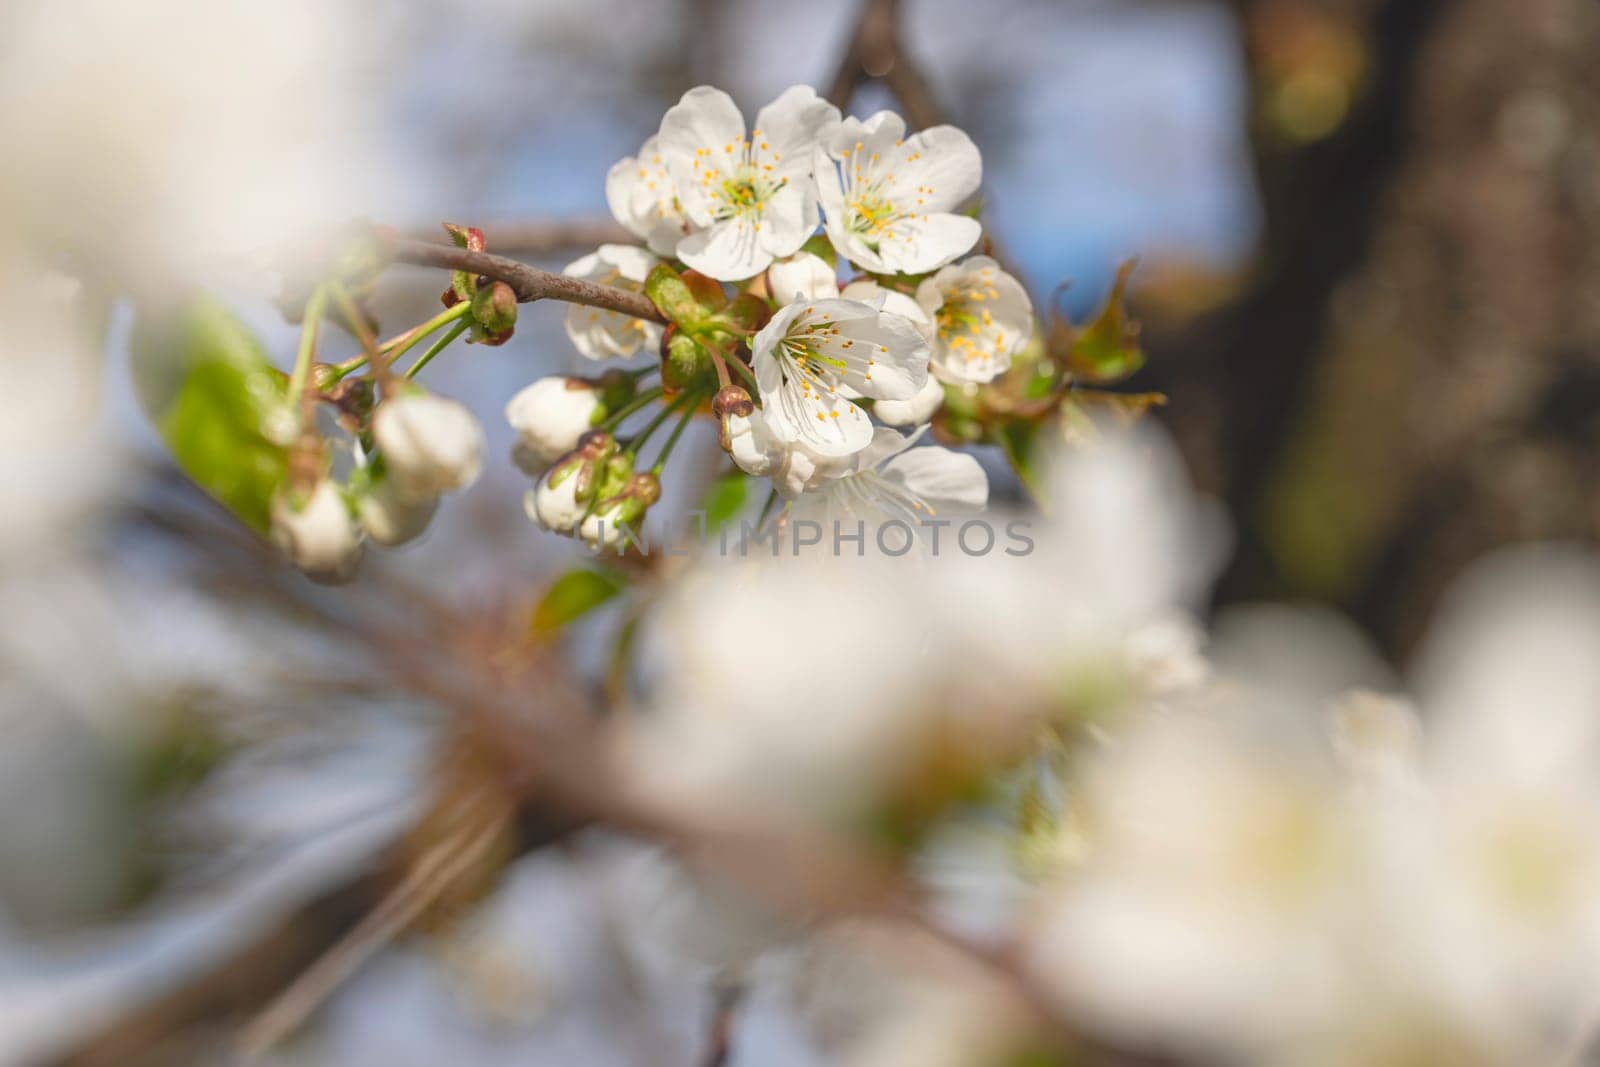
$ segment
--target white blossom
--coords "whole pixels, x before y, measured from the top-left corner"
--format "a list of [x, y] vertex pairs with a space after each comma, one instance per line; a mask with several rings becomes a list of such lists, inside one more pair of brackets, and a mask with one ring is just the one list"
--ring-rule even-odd
[[966, 133], [944, 124], [906, 138], [904, 120], [885, 110], [863, 121], [850, 116], [829, 130], [816, 147], [814, 168], [829, 241], [840, 254], [862, 268], [881, 273], [921, 274], [944, 265], [972, 248], [982, 232], [976, 219], [953, 213], [978, 190], [982, 175], [981, 155]]
[[661, 256], [675, 256], [677, 244], [688, 231], [675, 186], [663, 160], [657, 138], [653, 136], [644, 143], [636, 157], [626, 157], [612, 167], [606, 178], [606, 198], [613, 216], [627, 229], [646, 242], [651, 250]]
[[919, 285], [916, 299], [935, 328], [932, 361], [936, 373], [947, 381], [985, 384], [1010, 368], [1014, 356], [1027, 346], [1035, 329], [1031, 301], [1022, 286], [989, 257], [979, 255], [941, 269]]
[[[660, 325], [618, 312], [574, 303], [567, 306], [565, 328], [575, 347], [587, 358], [595, 360], [630, 357], [641, 351], [654, 352], [660, 342], [662, 329]], [[660, 259], [641, 249], [627, 245], [607, 244], [564, 267], [564, 274], [627, 291], [642, 292], [645, 279]]]
[[361, 533], [338, 485], [324, 478], [297, 507], [288, 493], [280, 493], [273, 501], [271, 539], [294, 565], [316, 581], [331, 583], [347, 581], [354, 573], [362, 554]]
[[892, 518], [911, 523], [914, 529], [924, 520], [981, 511], [988, 499], [988, 478], [973, 456], [940, 447], [913, 448], [925, 430], [908, 435], [880, 426], [868, 447], [853, 457], [849, 471], [840, 472], [799, 497], [789, 508], [794, 518], [825, 522], [847, 518], [881, 522]]
[[719, 280], [732, 281], [753, 277], [775, 260], [796, 252], [818, 225], [817, 199], [812, 174], [812, 149], [820, 133], [838, 120], [839, 111], [805, 86], [792, 87], [758, 113], [754, 127], [747, 136], [744, 120], [731, 98], [722, 91], [704, 85], [689, 91], [663, 117], [657, 143], [693, 231], [677, 243], [676, 256], [693, 269]]
[[553, 376], [540, 379], [525, 387], [512, 397], [505, 409], [506, 419], [517, 432], [517, 447], [528, 461], [525, 466], [536, 466], [536, 473], [577, 446], [579, 438], [604, 418], [607, 410], [602, 399], [602, 391], [596, 384], [580, 378]]
[[864, 411], [848, 398], [850, 394], [878, 399], [911, 399], [922, 387], [927, 379], [928, 344], [907, 318], [883, 314], [871, 305], [843, 298], [793, 302], [778, 311], [752, 341], [753, 363], [767, 427], [779, 442], [802, 444], [819, 457], [842, 457], [864, 449], [872, 440], [872, 427]]
[[783, 499], [794, 499], [809, 489], [816, 488], [849, 469], [849, 460], [818, 455], [801, 442], [783, 442], [772, 433], [762, 410], [756, 409], [746, 416], [729, 414], [725, 419], [730, 446], [730, 458], [748, 475], [770, 477], [774, 488]]
[[404, 394], [382, 402], [373, 420], [373, 437], [397, 492], [411, 497], [424, 499], [472, 485], [481, 473], [484, 442], [481, 426], [466, 407], [450, 399], [419, 392]]
[[919, 392], [909, 400], [881, 400], [874, 403], [873, 414], [881, 421], [893, 427], [918, 426], [927, 423], [943, 404], [945, 398], [944, 387], [938, 379], [930, 375], [927, 381]]

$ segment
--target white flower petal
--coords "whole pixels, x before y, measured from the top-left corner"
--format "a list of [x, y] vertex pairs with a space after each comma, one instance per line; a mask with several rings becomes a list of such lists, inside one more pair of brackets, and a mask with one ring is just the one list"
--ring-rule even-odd
[[689, 90], [663, 117], [658, 137], [662, 157], [677, 189], [684, 212], [693, 223], [702, 227], [714, 222], [714, 214], [702, 175], [708, 170], [718, 174], [728, 173], [744, 139], [745, 127], [743, 118], [730, 95], [707, 85]]
[[751, 159], [759, 165], [771, 163], [774, 177], [788, 177], [798, 184], [810, 176], [812, 147], [825, 132], [839, 122], [840, 112], [830, 103], [819, 98], [810, 86], [798, 85], [787, 90], [758, 113], [751, 136]]
[[723, 281], [740, 281], [760, 273], [772, 260], [773, 256], [761, 246], [755, 223], [747, 216], [738, 216], [718, 223], [685, 237], [678, 245], [678, 257], [689, 267], [712, 278]]
[[817, 204], [811, 184], [808, 180], [798, 184], [793, 183], [773, 193], [766, 202], [766, 208], [759, 218], [758, 235], [760, 246], [769, 257], [781, 257], [795, 254], [816, 229], [819, 221]]
[[641, 148], [637, 157], [626, 157], [612, 167], [606, 178], [606, 195], [609, 208], [618, 222], [645, 241], [659, 255], [672, 255], [687, 226], [677, 199], [677, 188], [667, 169], [656, 137], [651, 137]]
[[986, 505], [989, 489], [987, 476], [975, 458], [969, 454], [932, 446], [908, 450], [888, 461], [883, 467], [882, 476], [886, 481], [900, 486], [927, 506], [929, 515], [978, 511]]
[[874, 405], [873, 413], [881, 421], [892, 426], [916, 426], [928, 422], [941, 406], [945, 398], [944, 389], [940, 381], [930, 375], [924, 387], [911, 400], [880, 400]]

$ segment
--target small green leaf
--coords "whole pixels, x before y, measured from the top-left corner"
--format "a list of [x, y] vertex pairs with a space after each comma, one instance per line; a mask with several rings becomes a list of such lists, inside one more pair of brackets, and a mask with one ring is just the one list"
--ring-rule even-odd
[[535, 635], [545, 636], [555, 632], [615, 597], [624, 587], [620, 581], [609, 575], [595, 570], [577, 569], [564, 574], [553, 583], [534, 610], [530, 627]]
[[142, 315], [134, 327], [129, 354], [141, 403], [184, 473], [253, 529], [265, 533], [270, 526], [271, 501], [287, 470], [287, 448], [268, 436], [269, 419], [281, 418], [288, 409], [285, 378], [271, 366], [256, 338], [214, 297], [202, 297], [169, 312]]
[[837, 267], [837, 253], [828, 237], [824, 234], [819, 233], [812, 236], [802, 246], [801, 251], [817, 256], [832, 266]]
[[734, 470], [720, 476], [711, 483], [700, 506], [704, 512], [707, 534], [715, 533], [724, 523], [728, 522], [742, 510], [747, 502], [749, 479], [742, 471]]
[[1076, 378], [1094, 384], [1110, 384], [1127, 378], [1143, 367], [1146, 358], [1139, 344], [1139, 326], [1128, 317], [1125, 302], [1126, 287], [1136, 262], [1130, 260], [1119, 268], [1114, 284], [1105, 304], [1093, 321], [1078, 334], [1066, 355], [1066, 365]]
[[1041, 453], [1045, 450], [1038, 447], [1039, 423], [1033, 420], [1013, 419], [1001, 425], [996, 432], [997, 443], [1001, 446], [1010, 464], [1030, 493], [1038, 500], [1042, 500], [1043, 474], [1041, 467], [1043, 460]]

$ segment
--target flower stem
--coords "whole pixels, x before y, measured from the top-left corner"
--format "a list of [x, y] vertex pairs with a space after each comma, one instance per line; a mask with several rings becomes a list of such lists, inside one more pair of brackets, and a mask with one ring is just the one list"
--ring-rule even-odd
[[759, 531], [766, 523], [774, 506], [778, 499], [778, 494], [775, 488], [770, 490], [764, 503], [757, 521], [756, 528]]
[[[470, 308], [469, 302], [460, 302], [432, 319], [378, 344], [376, 349], [381, 353], [393, 352], [390, 358], [391, 363], [422, 339], [444, 325], [465, 315]], [[340, 378], [357, 371], [368, 362], [368, 355], [363, 353], [335, 366]]]
[[616, 411], [612, 413], [601, 423], [599, 428], [609, 431], [616, 429], [627, 418], [661, 396], [663, 392], [663, 387], [658, 385], [642, 392]]
[[738, 371], [743, 379], [758, 393], [759, 387], [753, 371], [740, 359], [734, 358], [725, 361], [726, 365]]
[[298, 405], [303, 417], [307, 407], [305, 400], [310, 374], [310, 368], [315, 354], [318, 329], [328, 298], [328, 292], [325, 286], [318, 286], [309, 298], [305, 307], [296, 359], [288, 382], [288, 394], [292, 402]]
[[624, 451], [628, 456], [636, 456], [639, 449], [655, 431], [664, 422], [686, 401], [693, 402], [698, 398], [696, 394], [686, 392], [668, 404], [636, 435], [631, 439]]
[[403, 375], [408, 380], [414, 378], [417, 373], [440, 352], [468, 329], [469, 323], [465, 321], [459, 321], [450, 330], [431, 345]]
[[651, 473], [659, 477], [678, 441], [687, 426], [693, 419], [700, 396], [696, 395], [691, 398], [690, 402], [685, 408], [679, 421], [668, 438], [651, 469]]

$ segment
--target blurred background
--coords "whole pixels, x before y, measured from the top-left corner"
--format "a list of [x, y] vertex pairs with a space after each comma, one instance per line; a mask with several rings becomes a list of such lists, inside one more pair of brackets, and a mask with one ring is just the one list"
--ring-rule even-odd
[[[421, 233], [446, 220], [485, 227], [490, 249], [558, 268], [609, 234], [603, 178], [689, 86], [718, 84], [751, 112], [790, 84], [835, 85], [862, 9], [857, 0], [350, 2], [334, 5], [220, 6], [193, 25], [184, 4], [8, 4], [0, 68], [8, 279], [49, 263], [89, 280], [72, 321], [94, 325], [84, 367], [37, 367], [38, 339], [7, 319], [4, 357], [20, 384], [7, 399], [0, 701], [0, 1062], [114, 1062], [206, 1062], [206, 1032], [233, 1008], [220, 991], [161, 999], [276, 920], [355, 908], [368, 862], [412, 817], [440, 742], [437, 714], [339, 639], [364, 617], [403, 622], [420, 596], [447, 593], [486, 617], [514, 608], [579, 552], [527, 523], [500, 406], [533, 378], [585, 366], [560, 329], [561, 307], [528, 306], [510, 345], [456, 352], [429, 370], [431, 387], [465, 401], [485, 422], [495, 462], [420, 544], [371, 560], [354, 590], [326, 595], [285, 570], [174, 473], [138, 408], [125, 357], [132, 290], [205, 283], [219, 288], [287, 366], [296, 333], [269, 301], [258, 258], [285, 198], [329, 221], [364, 217]], [[1151, 362], [1127, 387], [1169, 394], [1161, 413], [1200, 488], [1223, 502], [1236, 548], [1215, 590], [1215, 608], [1261, 600], [1318, 601], [1353, 619], [1388, 665], [1403, 665], [1451, 578], [1493, 547], [1534, 539], [1595, 540], [1600, 360], [1600, 6], [1578, 0], [902, 0], [895, 31], [939, 109], [983, 150], [985, 224], [1046, 315], [1091, 312], [1124, 259], [1138, 259], [1132, 300]], [[450, 940], [396, 949], [349, 984], [312, 1035], [279, 1054], [285, 1063], [695, 1063], [701, 994], [621, 943], [622, 892], [641, 856], [607, 846], [526, 857]], [[752, 1064], [817, 1061], [787, 1009], [757, 1002], [742, 1023]], [[398, 268], [378, 289], [378, 315], [397, 329], [435, 308], [442, 274]], [[862, 78], [849, 109], [864, 115], [892, 104], [883, 83]], [[189, 1026], [178, 1039], [162, 1021], [112, 1028], [156, 1001]], [[579, 656], [599, 662], [606, 651], [579, 629]]]

